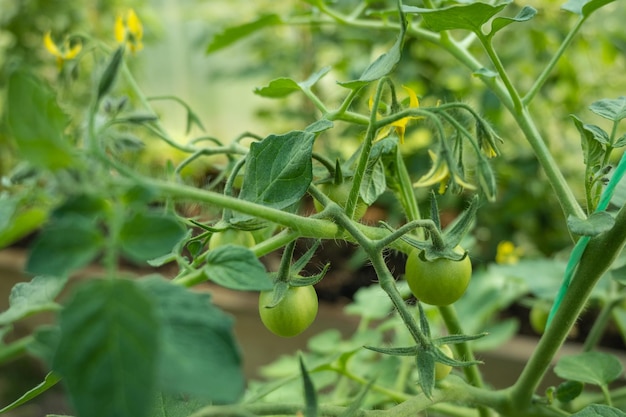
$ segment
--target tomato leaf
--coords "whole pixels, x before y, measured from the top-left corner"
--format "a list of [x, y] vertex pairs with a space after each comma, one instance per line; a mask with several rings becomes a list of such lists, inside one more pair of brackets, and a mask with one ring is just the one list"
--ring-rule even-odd
[[30, 282], [21, 282], [14, 285], [10, 292], [9, 301], [10, 308], [0, 314], [0, 326], [6, 325], [42, 311], [48, 311], [52, 309], [56, 309], [57, 305], [54, 300], [64, 287], [68, 277], [35, 276]]
[[554, 372], [561, 378], [576, 381], [597, 385], [604, 386], [618, 378], [623, 373], [623, 367], [620, 361], [614, 356], [606, 353], [598, 352], [585, 352], [580, 354], [562, 357], [554, 368]]
[[318, 406], [318, 402], [317, 393], [314, 386], [310, 376], [304, 364], [302, 356], [300, 354], [299, 359], [300, 368], [303, 382], [303, 386], [305, 401], [304, 417], [319, 417]]
[[82, 217], [68, 216], [63, 219], [51, 222], [41, 233], [35, 242], [30, 252], [26, 265], [26, 270], [34, 274], [57, 276], [63, 276], [87, 264], [93, 260], [103, 247], [104, 239], [96, 224]]
[[482, 34], [482, 26], [490, 20], [494, 16], [506, 7], [510, 1], [509, 0], [504, 3], [494, 6], [484, 3], [479, 2], [462, 5], [458, 5], [437, 9], [430, 9], [411, 6], [403, 6], [404, 13], [420, 14], [426, 27], [436, 32], [457, 29], [463, 29]]
[[347, 314], [358, 315], [368, 319], [382, 319], [388, 317], [393, 308], [392, 302], [382, 289], [376, 285], [361, 288], [355, 293], [353, 302], [345, 307], [345, 311]]
[[138, 261], [145, 261], [160, 257], [171, 251], [174, 247], [185, 235], [185, 231], [174, 215], [152, 212], [138, 212], [125, 219], [119, 234], [119, 241], [123, 252], [132, 259]]
[[112, 88], [122, 64], [124, 55], [124, 47], [120, 45], [113, 53], [110, 57], [108, 62], [100, 78], [98, 86], [97, 97], [98, 100], [101, 100], [110, 90]]
[[29, 162], [38, 167], [53, 169], [58, 169], [70, 166], [74, 162], [69, 142], [63, 132], [69, 120], [68, 116], [61, 109], [52, 90], [40, 80], [25, 72], [17, 71], [10, 75], [8, 82], [7, 104], [6, 108], [9, 131], [15, 140], [19, 153]]
[[88, 281], [78, 289], [60, 316], [61, 337], [53, 362], [53, 370], [62, 376], [75, 409], [80, 416], [103, 417], [148, 417], [155, 392], [161, 326], [152, 303], [134, 281], [122, 279]]
[[605, 405], [597, 404], [592, 404], [573, 414], [569, 417], [625, 417], [626, 413], [616, 408]]
[[570, 0], [561, 7], [564, 10], [580, 15], [586, 18], [592, 13], [598, 9], [616, 0]]
[[269, 14], [260, 17], [254, 21], [225, 29], [214, 36], [209, 43], [205, 52], [209, 54], [224, 48], [264, 28], [282, 24], [282, 19], [277, 15], [273, 14]]
[[188, 417], [198, 410], [202, 407], [209, 404], [188, 396], [174, 395], [160, 392], [156, 399], [154, 409], [150, 416], [155, 417]]
[[206, 264], [203, 269], [208, 279], [226, 288], [245, 291], [263, 291], [273, 289], [273, 284], [268, 275], [264, 266], [250, 250], [242, 246], [230, 245], [225, 245], [209, 251], [206, 257]]
[[593, 102], [589, 107], [591, 111], [600, 116], [614, 122], [618, 122], [626, 117], [626, 96], [621, 96], [616, 99], [604, 99]]
[[433, 389], [435, 384], [435, 356], [431, 349], [419, 348], [416, 358], [417, 367], [419, 375], [419, 385], [427, 398], [431, 398]]
[[267, 86], [254, 89], [254, 93], [260, 96], [270, 98], [282, 98], [287, 96], [294, 92], [310, 88], [318, 81], [330, 71], [331, 67], [327, 66], [313, 74], [306, 80], [301, 82], [297, 82], [290, 78], [283, 77], [272, 80]]
[[26, 392], [19, 398], [10, 404], [0, 409], [0, 414], [7, 412], [16, 408], [24, 404], [40, 395], [55, 385], [60, 381], [60, 377], [53, 372], [49, 372], [45, 377], [44, 381], [39, 384]]
[[359, 195], [368, 206], [374, 203], [378, 198], [381, 195], [385, 192], [387, 188], [385, 172], [385, 169], [381, 159], [376, 159], [378, 160], [368, 162], [363, 179], [360, 185]]
[[159, 360], [159, 379], [162, 389], [171, 394], [189, 395], [203, 401], [208, 400], [219, 403], [233, 403], [239, 398], [243, 390], [244, 383], [239, 352], [233, 333], [233, 319], [212, 304], [209, 294], [196, 293], [158, 277], [151, 277], [140, 282], [141, 286], [155, 303], [157, 313], [162, 324], [162, 348]]
[[[260, 142], [255, 142], [251, 146], [240, 197], [242, 199], [278, 209], [285, 209], [300, 201], [306, 192], [312, 180], [312, 163], [311, 158], [315, 134], [303, 131], [293, 131], [283, 135], [270, 135]], [[238, 222], [250, 219], [250, 216], [238, 215], [232, 220]]]
[[584, 384], [578, 381], [565, 381], [559, 385], [556, 389], [555, 395], [557, 399], [561, 402], [569, 402], [573, 400], [579, 396], [583, 392]]
[[488, 36], [491, 37], [496, 33], [512, 23], [518, 23], [527, 21], [533, 18], [537, 14], [537, 10], [530, 6], [524, 6], [515, 17], [498, 17], [494, 19], [491, 26], [491, 30]]
[[587, 219], [583, 219], [570, 215], [567, 220], [568, 227], [572, 233], [583, 236], [595, 236], [611, 229], [615, 225], [615, 220], [612, 215], [604, 211], [600, 211], [591, 214]]

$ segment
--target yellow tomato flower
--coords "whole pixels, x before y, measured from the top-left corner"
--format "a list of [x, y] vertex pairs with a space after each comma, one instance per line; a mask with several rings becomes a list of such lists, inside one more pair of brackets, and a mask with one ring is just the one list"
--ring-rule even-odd
[[117, 15], [114, 26], [114, 34], [115, 38], [118, 43], [125, 43], [131, 51], [133, 53], [140, 51], [143, 47], [142, 39], [143, 37], [143, 25], [133, 9], [129, 9], [124, 19], [123, 15]]
[[473, 185], [468, 183], [458, 175], [452, 174], [445, 160], [437, 156], [433, 151], [429, 150], [429, 154], [432, 160], [432, 165], [429, 171], [413, 184], [413, 187], [428, 187], [439, 183], [439, 193], [442, 194], [446, 191], [448, 184], [450, 180], [465, 189], [474, 190], [477, 188]]
[[46, 50], [56, 58], [57, 67], [61, 70], [65, 61], [73, 59], [79, 54], [82, 49], [82, 44], [79, 42], [70, 47], [69, 39], [66, 39], [61, 47], [57, 46], [52, 39], [50, 30], [44, 36], [43, 43]]
[[501, 264], [509, 264], [509, 265], [518, 263], [522, 252], [520, 248], [515, 247], [513, 243], [509, 241], [503, 241], [498, 244], [497, 248], [496, 257], [496, 263]]
[[[407, 125], [410, 119], [418, 119], [422, 117], [415, 117], [411, 116], [400, 119], [381, 129], [377, 135], [376, 140], [381, 139], [389, 135], [394, 128], [400, 140], [400, 143], [404, 143], [404, 137]], [[405, 86], [402, 87], [408, 92], [409, 98], [409, 108], [419, 108], [419, 101], [415, 92], [411, 89]], [[373, 103], [373, 97], [370, 97], [369, 102], [369, 108], [371, 112]]]

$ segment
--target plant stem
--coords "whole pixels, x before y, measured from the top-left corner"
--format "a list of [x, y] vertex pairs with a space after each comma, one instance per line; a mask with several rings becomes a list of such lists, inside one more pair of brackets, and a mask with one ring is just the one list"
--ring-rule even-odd
[[31, 334], [6, 345], [0, 348], [0, 364], [6, 363], [16, 359], [26, 354], [28, 345], [34, 342], [34, 338]]
[[532, 396], [546, 372], [556, 352], [562, 345], [583, 308], [593, 288], [597, 282], [619, 254], [626, 243], [626, 206], [619, 209], [614, 227], [610, 230], [591, 239], [583, 255], [567, 292], [560, 307], [554, 316], [552, 324], [548, 327], [515, 384], [510, 388], [512, 405], [513, 409], [522, 409], [530, 404]]
[[603, 334], [610, 319], [614, 307], [622, 301], [622, 300], [610, 298], [603, 306], [590, 331], [585, 340], [583, 347], [583, 351], [586, 352], [591, 351], [596, 346]]

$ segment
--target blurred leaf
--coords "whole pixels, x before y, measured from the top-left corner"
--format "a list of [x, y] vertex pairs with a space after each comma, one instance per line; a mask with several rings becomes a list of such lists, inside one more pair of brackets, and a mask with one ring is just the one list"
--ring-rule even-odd
[[595, 236], [611, 229], [615, 225], [615, 220], [612, 215], [604, 211], [592, 213], [587, 219], [582, 219], [570, 215], [567, 220], [568, 227], [572, 233], [584, 236]]
[[303, 384], [304, 396], [305, 400], [304, 417], [319, 417], [318, 404], [317, 393], [307, 370], [304, 364], [302, 356], [300, 356], [299, 361], [301, 373]]
[[557, 399], [561, 402], [569, 402], [573, 400], [579, 396], [583, 392], [584, 384], [578, 381], [565, 381], [559, 385], [556, 389], [555, 395]]
[[355, 293], [353, 302], [345, 307], [345, 312], [348, 314], [359, 315], [365, 318], [372, 319], [380, 319], [388, 317], [393, 308], [392, 302], [384, 291], [377, 285], [366, 287], [362, 287]]
[[626, 134], [623, 135], [617, 139], [613, 145], [614, 148], [618, 148], [626, 146]]
[[[311, 158], [315, 136], [312, 132], [298, 131], [293, 131], [283, 135], [270, 135], [260, 142], [253, 143], [248, 158], [242, 189], [240, 195], [241, 199], [261, 204], [278, 209], [283, 209], [298, 203], [305, 194], [312, 180], [312, 163]], [[250, 216], [237, 215], [235, 221], [248, 220]]]
[[11, 290], [9, 298], [9, 308], [0, 314], [0, 326], [6, 325], [39, 312], [57, 308], [57, 305], [54, 300], [64, 287], [67, 281], [67, 277], [36, 276], [29, 282], [22, 282], [15, 284]]
[[212, 38], [207, 47], [206, 52], [208, 54], [224, 48], [258, 31], [267, 27], [274, 26], [282, 24], [282, 20], [278, 15], [272, 14], [259, 17], [256, 21], [224, 29], [223, 31], [218, 33]]
[[321, 119], [312, 123], [304, 129], [306, 130], [304, 131], [310, 132], [315, 134], [320, 133], [326, 130], [333, 128], [334, 124], [333, 122], [327, 119]]
[[233, 245], [225, 245], [209, 251], [206, 257], [206, 264], [202, 270], [210, 280], [228, 289], [247, 291], [263, 291], [273, 289], [273, 284], [263, 265], [254, 254], [254, 253], [245, 247]]
[[621, 362], [614, 356], [606, 353], [598, 352], [585, 352], [580, 354], [562, 357], [555, 366], [554, 371], [560, 378], [576, 381], [597, 385], [605, 386], [616, 379], [622, 374], [623, 370]]
[[162, 324], [162, 350], [160, 354], [160, 383], [162, 388], [172, 394], [190, 395], [194, 398], [220, 403], [234, 403], [242, 393], [244, 385], [239, 349], [236, 343], [233, 332], [233, 319], [212, 304], [209, 294], [196, 293], [159, 277], [152, 277], [139, 283], [154, 302], [159, 320]]
[[622, 339], [626, 344], [626, 309], [625, 309], [618, 305], [617, 307], [612, 309], [612, 317], [616, 324], [619, 330]]
[[626, 413], [620, 410], [606, 405], [592, 404], [579, 411], [574, 414], [571, 414], [570, 417], [625, 417]]
[[109, 92], [112, 87], [114, 83], [118, 73], [121, 65], [123, 61], [124, 51], [124, 46], [119, 46], [110, 57], [108, 62], [101, 76], [99, 81], [97, 95], [97, 99], [100, 100]]
[[101, 417], [148, 417], [155, 393], [161, 326], [152, 303], [135, 282], [123, 279], [89, 281], [81, 285], [60, 315], [61, 337], [52, 368], [62, 376], [75, 409], [79, 416]]
[[28, 391], [18, 399], [0, 410], [0, 414], [7, 412], [16, 408], [20, 406], [37, 397], [55, 385], [60, 381], [60, 377], [52, 372], [49, 372], [45, 377], [44, 381], [39, 384]]
[[611, 121], [618, 122], [626, 117], [626, 96], [622, 96], [616, 99], [604, 99], [593, 102], [590, 106], [589, 109], [596, 114]]
[[254, 93], [263, 97], [274, 98], [280, 98], [285, 97], [294, 92], [310, 88], [325, 75], [330, 71], [331, 67], [325, 67], [317, 72], [312, 74], [308, 79], [302, 82], [297, 82], [289, 78], [278, 78], [271, 81], [267, 86], [254, 89]]
[[55, 326], [45, 325], [43, 326], [39, 326], [34, 333], [34, 340], [27, 348], [28, 352], [41, 359], [47, 364], [51, 366], [53, 362], [54, 356], [57, 350], [61, 334], [60, 329]]
[[54, 92], [40, 80], [25, 72], [17, 71], [9, 76], [6, 112], [8, 126], [22, 157], [37, 167], [56, 169], [68, 167], [73, 163], [72, 151], [64, 132], [69, 121], [68, 117], [61, 109], [57, 103]]
[[491, 27], [491, 31], [488, 36], [493, 36], [497, 32], [509, 25], [513, 23], [525, 22], [533, 18], [537, 14], [537, 10], [530, 6], [524, 6], [514, 18], [506, 17], [498, 17], [493, 20]]
[[51, 218], [61, 219], [67, 216], [81, 216], [87, 219], [92, 220], [96, 219], [104, 213], [108, 207], [106, 200], [99, 196], [94, 194], [80, 193], [68, 197], [65, 201], [54, 209], [51, 213]]
[[177, 243], [185, 236], [185, 230], [176, 217], [170, 214], [157, 213], [153, 212], [138, 212], [125, 219], [119, 234], [119, 241], [123, 252], [132, 259], [138, 261], [145, 261], [163, 256], [172, 250]]
[[[4, 207], [0, 207], [0, 224], [6, 219], [6, 224], [0, 226], [0, 249], [8, 246], [14, 243], [40, 228], [46, 221], [49, 213], [44, 209], [35, 207], [18, 212], [7, 213], [8, 211]], [[2, 204], [6, 203], [2, 200]]]
[[484, 3], [479, 2], [463, 5], [458, 5], [437, 9], [430, 9], [411, 6], [403, 6], [403, 11], [407, 13], [413, 13], [420, 14], [426, 27], [436, 32], [447, 30], [459, 29], [463, 29], [482, 34], [482, 26], [490, 20], [494, 16], [506, 7], [510, 1], [509, 0], [504, 3], [494, 6]]
[[487, 333], [485, 337], [480, 338], [472, 342], [472, 347], [477, 351], [486, 351], [495, 350], [513, 338], [517, 333], [519, 329], [519, 320], [516, 318], [511, 318], [498, 321], [485, 327], [484, 330]]
[[570, 0], [561, 7], [564, 10], [580, 15], [586, 18], [587, 17], [596, 10], [616, 0]]
[[202, 402], [188, 396], [159, 393], [155, 402], [154, 410], [151, 414], [152, 417], [188, 417], [205, 405], [209, 405], [205, 402]]
[[77, 269], [86, 265], [93, 260], [103, 247], [104, 239], [96, 224], [84, 217], [68, 216], [60, 220], [54, 221], [44, 228], [31, 249], [25, 268], [30, 273], [41, 275], [63, 276]]

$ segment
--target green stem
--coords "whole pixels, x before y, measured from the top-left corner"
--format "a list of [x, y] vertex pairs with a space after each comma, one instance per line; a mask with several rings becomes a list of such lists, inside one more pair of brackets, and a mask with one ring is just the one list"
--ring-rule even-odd
[[478, 33], [477, 35], [501, 79], [512, 101], [513, 107], [516, 112], [520, 112], [523, 107], [522, 101], [516, 89], [510, 79], [503, 64], [493, 46], [491, 38]]
[[622, 301], [618, 298], [608, 300], [603, 306], [590, 331], [585, 340], [583, 347], [583, 351], [586, 352], [591, 351], [596, 346], [603, 334], [611, 318], [612, 309]]
[[6, 363], [16, 359], [26, 354], [28, 346], [35, 341], [34, 336], [30, 335], [3, 346], [0, 349], [0, 364]]
[[511, 399], [513, 408], [521, 409], [528, 406], [534, 393], [550, 365], [554, 356], [563, 343], [583, 308], [594, 286], [619, 254], [626, 243], [626, 207], [622, 207], [617, 214], [614, 227], [610, 230], [591, 239], [582, 257], [575, 274], [560, 307], [554, 316], [552, 324], [548, 327], [528, 361], [517, 381], [511, 388]]

